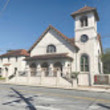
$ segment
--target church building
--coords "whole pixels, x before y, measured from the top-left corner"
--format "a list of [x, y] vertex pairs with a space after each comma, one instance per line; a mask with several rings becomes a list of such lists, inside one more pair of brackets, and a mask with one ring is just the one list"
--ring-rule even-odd
[[[103, 74], [103, 65], [101, 60], [101, 56], [103, 52], [100, 34], [97, 31], [97, 22], [99, 21], [99, 17], [96, 8], [86, 6], [73, 13], [72, 12], [71, 16], [75, 22], [75, 28], [74, 30], [75, 36], [74, 38], [70, 38], [66, 36], [50, 24], [49, 26], [32, 46], [28, 51], [24, 50], [16, 50], [5, 54], [0, 56], [0, 74], [6, 77], [7, 75], [7, 80], [8, 82], [19, 83], [28, 84], [26, 83], [39, 85], [64, 86], [72, 86], [72, 80], [71, 76], [75, 73], [79, 73], [78, 76], [78, 82], [77, 80], [78, 85], [82, 85], [89, 86], [94, 85], [94, 76], [99, 74]], [[16, 66], [15, 64], [16, 61]]]

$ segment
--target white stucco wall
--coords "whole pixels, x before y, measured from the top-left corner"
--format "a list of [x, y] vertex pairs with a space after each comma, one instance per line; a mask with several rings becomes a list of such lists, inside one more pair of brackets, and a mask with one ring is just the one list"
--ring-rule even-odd
[[[16, 62], [16, 57], [11, 57], [10, 56], [9, 61], [7, 57], [2, 58], [2, 60], [0, 57], [0, 68], [2, 68], [2, 76], [5, 77], [6, 77], [6, 73], [5, 68], [8, 68], [8, 76], [12, 75], [14, 73], [14, 69], [17, 68], [17, 71], [25, 71], [26, 63], [26, 61], [24, 61], [25, 57], [23, 56], [19, 56], [18, 58], [17, 56], [17, 60]], [[4, 64], [11, 64], [8, 66], [4, 66]]]
[[71, 44], [66, 41], [60, 36], [58, 36], [60, 35], [56, 33], [58, 32], [53, 31], [55, 30], [50, 29], [43, 38], [35, 47], [32, 51], [31, 50], [30, 56], [34, 56], [39, 55], [49, 54], [50, 53], [46, 53], [47, 46], [51, 44], [55, 45], [56, 47], [56, 51], [57, 49], [56, 53], [68, 53], [68, 57], [69, 56], [73, 58], [73, 61], [71, 65], [72, 65], [72, 71], [76, 71], [76, 51], [75, 53], [76, 50], [74, 46], [70, 45]]
[[[80, 50], [77, 54], [77, 70], [81, 73], [80, 63], [80, 59], [82, 54], [87, 54], [89, 57], [89, 65], [90, 71], [87, 73], [85, 74], [88, 74], [88, 78], [89, 76], [91, 79], [91, 84], [95, 83], [94, 82], [94, 74], [99, 74], [98, 63], [98, 55], [99, 57], [98, 49], [100, 52], [100, 48], [99, 41], [97, 39], [97, 34], [98, 36], [97, 29], [97, 22], [93, 13], [92, 12], [90, 13], [86, 13], [86, 15], [88, 18], [88, 26], [84, 27], [81, 27], [80, 20], [81, 16], [83, 16], [82, 14], [77, 16], [76, 15], [75, 22], [75, 40], [76, 44], [80, 49]], [[81, 36], [84, 35], [85, 33], [88, 37], [89, 38], [87, 42], [86, 43], [82, 43], [81, 40]], [[86, 81], [88, 80], [86, 76], [85, 78], [86, 75], [84, 75], [84, 80], [82, 81]], [[82, 76], [83, 75], [80, 75], [80, 79]], [[90, 74], [90, 77], [89, 75]]]

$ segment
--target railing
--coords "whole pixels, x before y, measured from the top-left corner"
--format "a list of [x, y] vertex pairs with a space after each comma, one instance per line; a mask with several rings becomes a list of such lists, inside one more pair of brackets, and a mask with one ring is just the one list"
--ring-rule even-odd
[[28, 76], [28, 72], [26, 71], [19, 71], [18, 74], [18, 76], [23, 77], [27, 77]]
[[15, 77], [17, 75], [14, 73], [7, 78], [10, 79], [11, 79]]

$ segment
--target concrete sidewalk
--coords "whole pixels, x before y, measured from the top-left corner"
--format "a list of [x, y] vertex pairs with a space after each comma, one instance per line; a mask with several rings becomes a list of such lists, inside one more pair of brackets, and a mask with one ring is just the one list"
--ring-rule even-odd
[[11, 83], [7, 83], [3, 81], [4, 82], [0, 81], [1, 84], [6, 84], [13, 85], [17, 85], [30, 86], [38, 87], [51, 88], [61, 89], [70, 90], [76, 90], [87, 91], [100, 92], [110, 93], [110, 86], [106, 85], [95, 85], [90, 87], [88, 86], [80, 86], [73, 88], [75, 87], [68, 87], [54, 86], [49, 86], [39, 85], [35, 85], [29, 84], [31, 85], [27, 84], [19, 84]]
[[80, 90], [90, 91], [99, 92], [103, 92], [110, 93], [110, 86], [105, 86], [107, 85], [104, 86], [100, 85], [102, 86], [99, 85], [95, 86], [97, 85], [89, 87], [85, 86], [80, 86], [77, 88], [75, 89]]

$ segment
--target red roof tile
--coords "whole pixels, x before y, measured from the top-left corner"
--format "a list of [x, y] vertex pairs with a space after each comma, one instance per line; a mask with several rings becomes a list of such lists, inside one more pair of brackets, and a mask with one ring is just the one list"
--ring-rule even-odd
[[7, 63], [2, 66], [10, 66], [12, 64]]
[[95, 15], [97, 20], [99, 20], [99, 18], [96, 8], [93, 8], [91, 7], [86, 6], [82, 8], [77, 11], [72, 13], [71, 15], [73, 18], [77, 15], [79, 14], [88, 12], [93, 11]]
[[0, 57], [5, 57], [18, 56], [29, 56], [29, 54], [26, 50], [22, 49], [18, 49], [20, 50], [13, 50], [9, 52], [5, 53], [7, 54], [0, 55]]
[[64, 58], [68, 58], [72, 60], [73, 60], [71, 57], [67, 56], [67, 53], [61, 53], [59, 54], [51, 54], [39, 55], [31, 57], [28, 57], [24, 60], [30, 61], [28, 60], [41, 60], [52, 59], [55, 58], [53, 59], [58, 58], [56, 59], [61, 58], [59, 59]]

